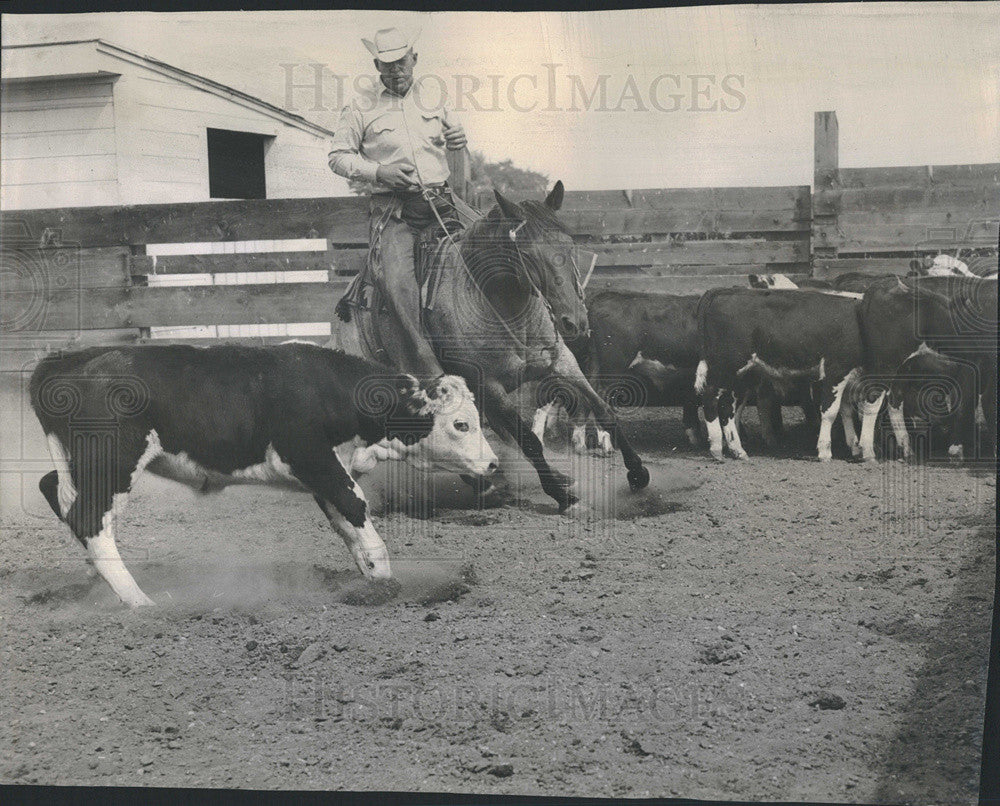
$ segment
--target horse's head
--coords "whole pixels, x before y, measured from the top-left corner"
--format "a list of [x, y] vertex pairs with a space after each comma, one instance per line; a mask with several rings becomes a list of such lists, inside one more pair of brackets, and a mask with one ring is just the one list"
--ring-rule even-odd
[[518, 203], [509, 200], [498, 191], [494, 191], [498, 206], [491, 211], [490, 217], [501, 217], [510, 243], [513, 266], [521, 280], [542, 296], [551, 310], [555, 327], [564, 338], [572, 339], [588, 331], [588, 323], [580, 270], [573, 240], [566, 227], [555, 215], [562, 205], [564, 190], [563, 183], [559, 180], [543, 202], [528, 200]]

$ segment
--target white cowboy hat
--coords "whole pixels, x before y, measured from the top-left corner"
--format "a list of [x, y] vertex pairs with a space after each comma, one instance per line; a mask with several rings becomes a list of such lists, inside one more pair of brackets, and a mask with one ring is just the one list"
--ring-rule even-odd
[[403, 57], [410, 51], [414, 37], [409, 38], [397, 28], [388, 28], [377, 31], [373, 42], [367, 39], [362, 38], [363, 43], [376, 59], [386, 63], [396, 61]]

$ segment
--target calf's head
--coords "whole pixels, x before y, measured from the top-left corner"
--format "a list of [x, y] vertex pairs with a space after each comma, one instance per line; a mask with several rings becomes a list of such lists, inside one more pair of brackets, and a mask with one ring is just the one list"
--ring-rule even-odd
[[401, 375], [395, 381], [396, 399], [385, 420], [386, 436], [413, 466], [426, 470], [433, 469], [480, 476], [490, 475], [497, 469], [498, 459], [484, 437], [473, 395], [461, 377], [445, 375], [421, 384], [413, 376]]

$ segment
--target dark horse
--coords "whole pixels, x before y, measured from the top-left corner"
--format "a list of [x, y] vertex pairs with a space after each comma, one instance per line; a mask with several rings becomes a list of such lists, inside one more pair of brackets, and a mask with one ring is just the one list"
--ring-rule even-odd
[[[431, 254], [422, 301], [424, 331], [444, 372], [464, 376], [491, 428], [513, 438], [537, 471], [542, 487], [563, 511], [579, 500], [572, 490], [574, 480], [551, 467], [543, 455], [543, 446], [519, 411], [512, 393], [528, 381], [538, 381], [537, 406], [559, 399], [570, 410], [585, 402], [622, 454], [630, 486], [634, 491], [648, 486], [649, 474], [620, 428], [614, 414], [592, 387], [562, 339], [587, 332], [587, 315], [572, 237], [555, 215], [563, 200], [563, 185], [559, 181], [543, 203], [531, 200], [517, 204], [495, 191], [497, 205], [453, 239], [443, 239]], [[358, 311], [341, 330], [342, 346], [374, 360], [373, 343], [402, 349], [391, 319], [375, 305]]]

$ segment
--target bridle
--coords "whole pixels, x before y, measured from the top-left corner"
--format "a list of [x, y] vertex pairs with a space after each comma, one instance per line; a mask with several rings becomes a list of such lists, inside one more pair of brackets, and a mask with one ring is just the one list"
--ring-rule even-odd
[[[432, 191], [421, 183], [420, 188], [446, 238], [452, 246], [459, 258], [459, 262], [474, 285], [478, 289], [483, 300], [512, 340], [523, 350], [527, 351], [529, 347], [513, 331], [482, 289], [480, 288], [459, 247], [435, 206]], [[557, 333], [558, 329], [551, 304], [541, 288], [535, 282], [528, 270], [525, 255], [518, 243], [517, 238], [518, 231], [527, 223], [525, 219], [507, 232], [518, 259], [520, 273], [532, 291], [542, 302]], [[577, 262], [571, 250], [570, 259], [573, 265], [574, 287], [582, 304], [585, 300], [585, 295]], [[465, 213], [470, 223], [479, 220], [469, 214]], [[452, 205], [456, 212], [460, 213], [456, 206]], [[545, 273], [539, 273], [542, 277]]]
[[[548, 287], [545, 272], [538, 272], [539, 276], [543, 278], [543, 287], [539, 287], [528, 268], [524, 253], [521, 249], [517, 239], [518, 231], [527, 224], [527, 220], [520, 222], [517, 226], [509, 230], [508, 234], [517, 256], [522, 276], [532, 290], [543, 302], [550, 315], [554, 321], [554, 314], [547, 296], [544, 292]], [[574, 289], [581, 303], [585, 302], [585, 293], [578, 264], [574, 255], [574, 249], [570, 248], [569, 253], [569, 259], [573, 267], [573, 273]]]

